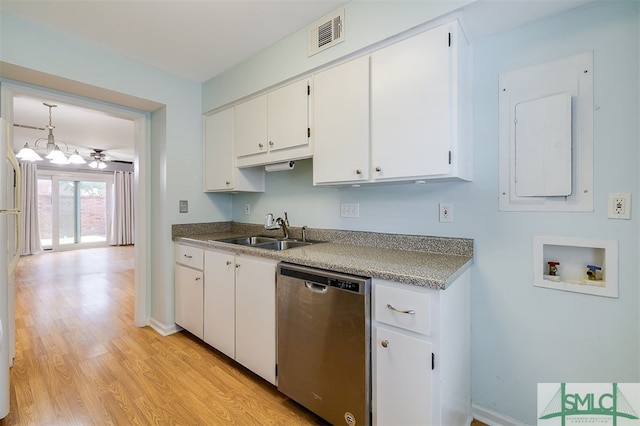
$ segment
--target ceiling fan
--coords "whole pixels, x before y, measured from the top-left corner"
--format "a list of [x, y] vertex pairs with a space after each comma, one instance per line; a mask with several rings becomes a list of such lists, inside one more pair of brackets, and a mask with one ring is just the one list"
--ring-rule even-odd
[[123, 160], [116, 159], [106, 154], [106, 150], [102, 149], [95, 148], [91, 148], [89, 154], [90, 162], [88, 166], [94, 168], [103, 169], [107, 167], [106, 162], [114, 162], [128, 164], [132, 164], [132, 162]]

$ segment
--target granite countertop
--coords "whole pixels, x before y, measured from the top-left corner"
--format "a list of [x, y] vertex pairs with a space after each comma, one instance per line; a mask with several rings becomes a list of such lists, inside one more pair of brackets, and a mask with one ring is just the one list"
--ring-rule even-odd
[[[356, 275], [381, 279], [435, 289], [445, 289], [473, 263], [473, 240], [467, 239], [345, 231], [327, 230], [309, 230], [309, 240], [327, 241], [280, 251], [275, 251], [226, 243], [219, 240], [240, 236], [259, 235], [281, 236], [273, 233], [265, 232], [264, 228], [253, 225], [244, 225], [225, 222], [224, 225], [208, 228], [198, 226], [190, 228], [186, 225], [174, 225], [173, 236], [175, 242], [191, 245], [207, 249], [222, 249], [238, 254], [245, 254]], [[299, 230], [294, 228], [292, 238], [296, 238]]]

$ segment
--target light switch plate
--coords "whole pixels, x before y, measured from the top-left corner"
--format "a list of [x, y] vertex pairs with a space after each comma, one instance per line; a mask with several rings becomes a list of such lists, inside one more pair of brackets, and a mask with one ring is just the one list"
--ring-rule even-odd
[[188, 200], [180, 200], [179, 203], [179, 213], [188, 213]]

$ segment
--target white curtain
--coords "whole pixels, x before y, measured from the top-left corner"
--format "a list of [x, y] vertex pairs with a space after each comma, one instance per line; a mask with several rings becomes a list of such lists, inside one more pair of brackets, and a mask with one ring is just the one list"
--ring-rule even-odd
[[21, 207], [22, 219], [20, 224], [22, 233], [22, 254], [27, 255], [42, 252], [40, 237], [38, 215], [38, 190], [37, 167], [35, 163], [29, 162], [20, 162], [20, 170], [22, 178], [22, 185], [21, 192], [22, 200]]
[[127, 245], [134, 244], [134, 189], [133, 172], [123, 171], [115, 171], [114, 176], [114, 197], [111, 232], [111, 245]]

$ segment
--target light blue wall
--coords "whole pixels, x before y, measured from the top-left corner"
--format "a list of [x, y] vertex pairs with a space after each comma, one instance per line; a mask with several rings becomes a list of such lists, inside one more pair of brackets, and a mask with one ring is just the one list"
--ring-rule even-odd
[[[0, 61], [163, 104], [162, 110], [152, 115], [149, 165], [151, 170], [150, 183], [148, 190], [150, 218], [152, 230], [150, 271], [153, 297], [151, 316], [161, 324], [173, 325], [173, 246], [171, 238], [171, 224], [230, 220], [232, 199], [226, 194], [206, 194], [202, 192], [202, 141], [201, 84], [174, 76], [135, 61], [92, 46], [0, 13]], [[190, 214], [179, 214], [178, 202], [181, 198], [189, 201]]]
[[[640, 195], [638, 191], [639, 135], [639, 3], [609, 1], [592, 4], [519, 29], [473, 41], [473, 126], [475, 161], [473, 182], [383, 186], [339, 189], [312, 187], [311, 160], [299, 161], [293, 171], [267, 174], [265, 194], [237, 194], [233, 201], [233, 220], [260, 224], [268, 211], [278, 215], [288, 210], [291, 225], [429, 235], [470, 237], [475, 240], [472, 299], [472, 403], [531, 425], [536, 423], [536, 386], [538, 382], [640, 382], [640, 295], [638, 282]], [[595, 134], [594, 213], [523, 213], [498, 211], [498, 74], [579, 53], [594, 50]], [[532, 236], [548, 235], [615, 240], [619, 243], [619, 299], [613, 299], [539, 288], [532, 285]], [[204, 109], [215, 104], [218, 86], [237, 75], [250, 75], [256, 63], [269, 63], [269, 51], [205, 85]], [[607, 220], [605, 205], [608, 192], [632, 192], [632, 221]], [[301, 72], [305, 60], [299, 51], [291, 51], [287, 57], [274, 46], [279, 65], [293, 74]], [[346, 11], [351, 20], [366, 19], [376, 23], [381, 17], [368, 1]], [[360, 202], [360, 219], [339, 218], [340, 202]], [[438, 202], [453, 202], [455, 223], [438, 223]], [[394, 29], [413, 25], [402, 14], [388, 9], [384, 18], [397, 24]], [[232, 91], [242, 95], [258, 87], [254, 81], [241, 87], [237, 81]], [[244, 203], [251, 203], [251, 216], [244, 216]], [[415, 9], [428, 8], [427, 3], [417, 2]], [[230, 95], [224, 94], [220, 103], [227, 102]]]

